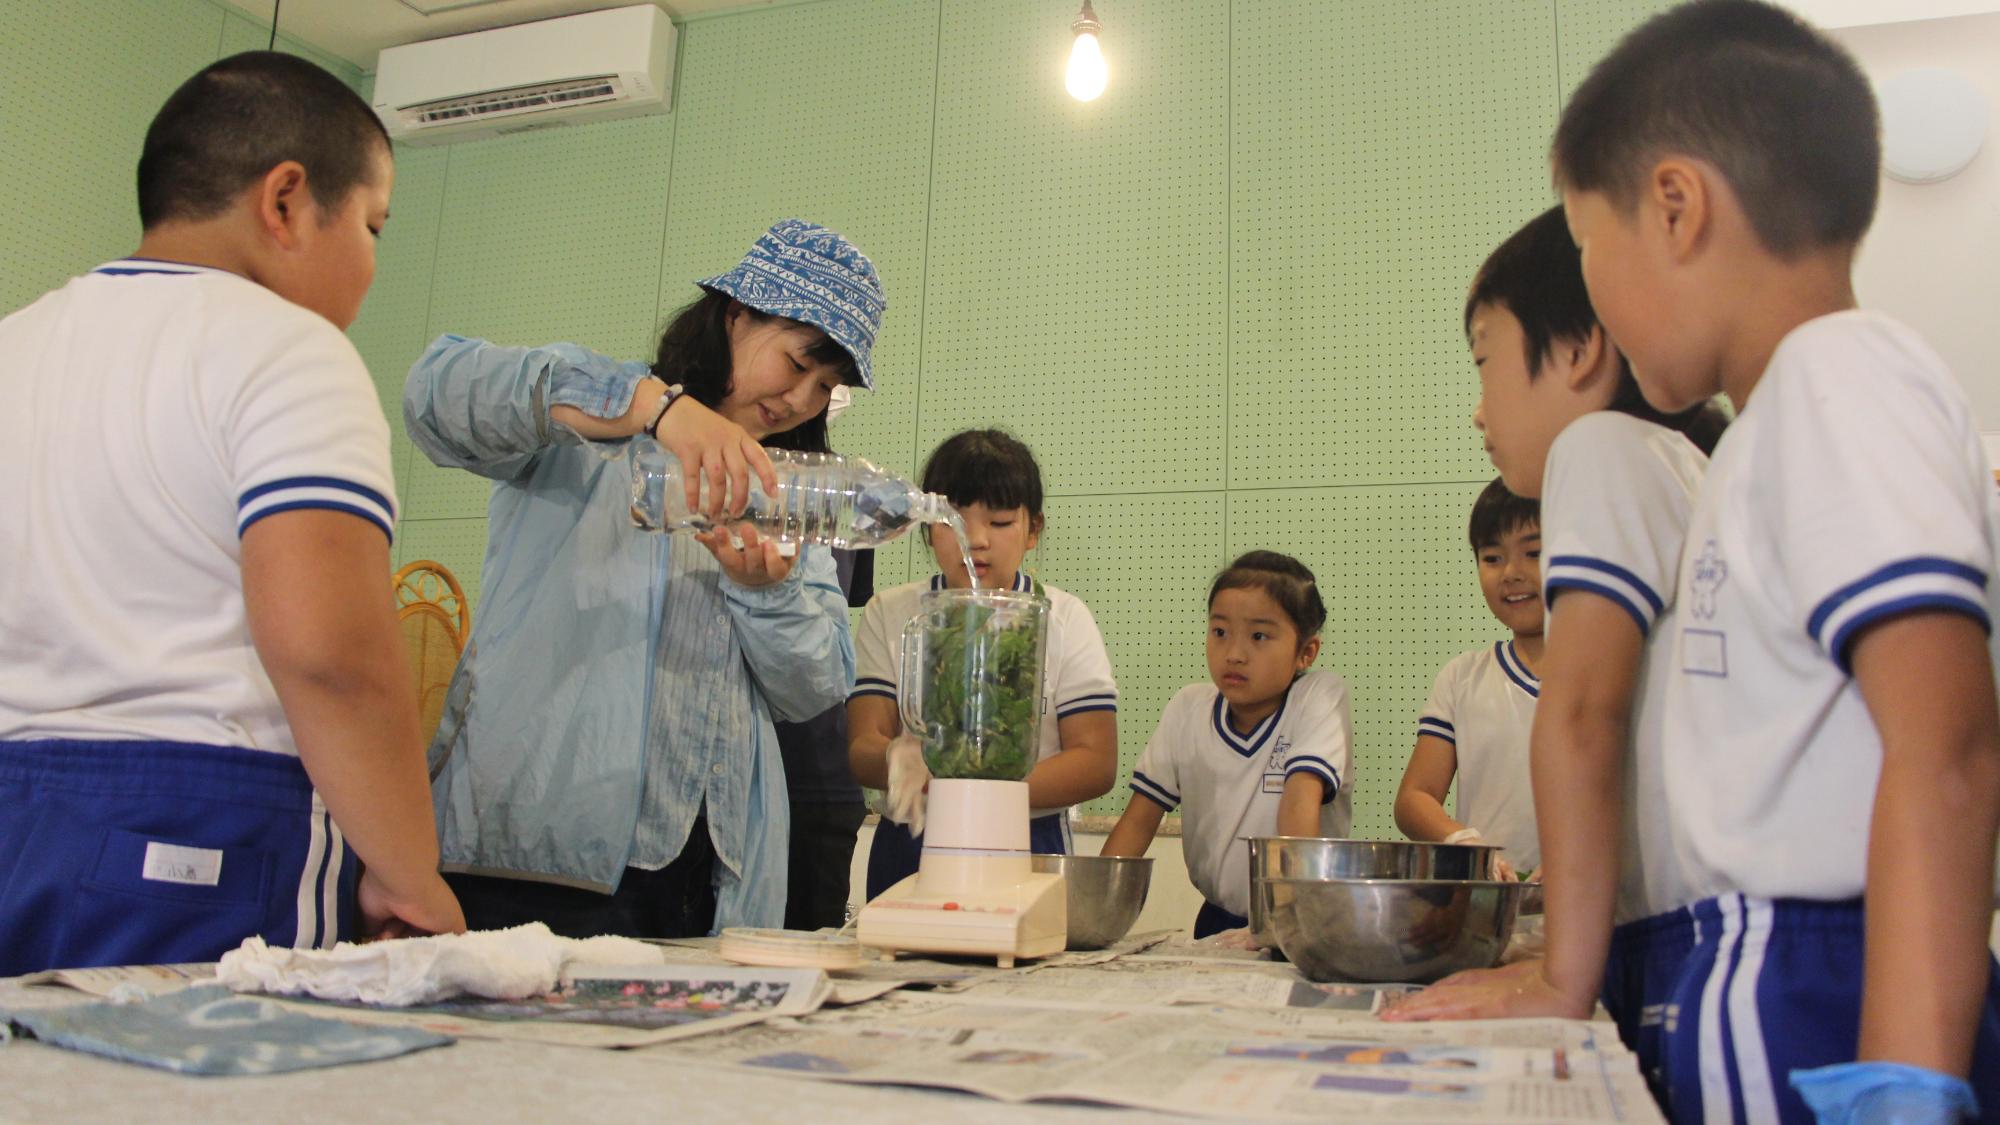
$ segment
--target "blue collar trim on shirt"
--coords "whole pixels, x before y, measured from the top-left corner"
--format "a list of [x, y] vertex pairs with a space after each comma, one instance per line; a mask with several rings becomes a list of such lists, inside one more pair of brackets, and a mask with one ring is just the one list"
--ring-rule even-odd
[[1218, 692], [1212, 714], [1212, 721], [1215, 730], [1225, 745], [1242, 757], [1251, 757], [1259, 752], [1281, 720], [1289, 700], [1289, 685], [1276, 710], [1255, 727], [1247, 736], [1237, 734], [1228, 722], [1228, 701]]
[[1504, 672], [1513, 683], [1532, 698], [1539, 698], [1539, 678], [1529, 671], [1519, 655], [1513, 641], [1496, 642], [1494, 649], [1496, 659]]
[[91, 271], [95, 274], [122, 276], [152, 274], [190, 276], [216, 272], [213, 268], [149, 258], [132, 257], [108, 263]]

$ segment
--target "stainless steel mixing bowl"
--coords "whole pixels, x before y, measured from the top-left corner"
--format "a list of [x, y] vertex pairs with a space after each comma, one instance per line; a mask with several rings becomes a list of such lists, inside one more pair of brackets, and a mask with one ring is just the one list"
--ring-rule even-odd
[[1153, 861], [1150, 857], [1121, 857], [1039, 854], [1032, 856], [1033, 870], [1039, 873], [1056, 873], [1065, 876], [1068, 950], [1092, 950], [1105, 948], [1123, 938], [1135, 923], [1144, 906], [1150, 883]]
[[1269, 879], [1418, 879], [1491, 880], [1499, 848], [1488, 845], [1451, 845], [1419, 842], [1271, 836], [1248, 838], [1251, 869], [1250, 929], [1261, 946], [1278, 948], [1277, 935], [1271, 926], [1269, 894], [1263, 885]]
[[1406, 879], [1282, 879], [1263, 880], [1268, 893], [1269, 921], [1280, 949], [1312, 981], [1429, 983], [1456, 971], [1497, 965], [1511, 935], [1526, 888], [1519, 882]]

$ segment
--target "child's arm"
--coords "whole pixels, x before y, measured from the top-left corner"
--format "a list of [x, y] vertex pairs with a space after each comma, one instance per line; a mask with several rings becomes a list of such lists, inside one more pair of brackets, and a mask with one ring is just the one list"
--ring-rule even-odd
[[1136, 793], [1129, 799], [1127, 808], [1110, 834], [1100, 852], [1104, 856], [1142, 857], [1153, 842], [1167, 809], [1148, 797]]
[[461, 932], [466, 926], [458, 902], [438, 873], [439, 851], [414, 688], [393, 613], [387, 540], [378, 526], [342, 512], [321, 509], [281, 512], [254, 522], [243, 534], [241, 568], [248, 625], [259, 659], [279, 696], [303, 766], [336, 823], [365, 865], [360, 897], [366, 933]]
[[858, 784], [885, 791], [888, 786], [887, 750], [889, 743], [902, 732], [897, 700], [879, 695], [856, 695], [846, 704], [849, 735], [848, 753], [850, 768]]
[[1418, 841], [1440, 841], [1467, 827], [1449, 814], [1443, 806], [1456, 772], [1456, 748], [1443, 738], [1429, 734], [1420, 734], [1400, 784], [1394, 805], [1394, 815], [1397, 825], [1410, 839]]
[[1609, 947], [1620, 866], [1623, 768], [1630, 718], [1645, 642], [1628, 611], [1617, 602], [1582, 589], [1570, 589], [1551, 607], [1540, 694], [1531, 737], [1530, 764], [1546, 898], [1547, 955], [1538, 973], [1493, 969], [1420, 992], [1385, 1016], [1402, 1020], [1554, 1016], [1586, 1019], [1595, 1008]]
[[1282, 836], [1311, 838], [1320, 836], [1320, 813], [1327, 796], [1327, 784], [1316, 773], [1300, 770], [1291, 773], [1286, 779], [1279, 806], [1277, 821], [1277, 833]]
[[1065, 807], [1097, 798], [1110, 791], [1117, 776], [1117, 740], [1115, 711], [1099, 710], [1074, 715], [1057, 721], [1061, 751], [1037, 763], [1027, 779], [1031, 808]]
[[1864, 993], [1858, 1059], [1899, 1062], [1950, 1075], [1966, 1075], [1987, 985], [1996, 828], [2000, 823], [2000, 713], [1996, 713], [1994, 669], [1980, 624], [1964, 615], [1931, 611], [1891, 619], [1864, 632], [1853, 648], [1854, 677], [1883, 743], [1883, 761], [1872, 813], [1867, 872]]

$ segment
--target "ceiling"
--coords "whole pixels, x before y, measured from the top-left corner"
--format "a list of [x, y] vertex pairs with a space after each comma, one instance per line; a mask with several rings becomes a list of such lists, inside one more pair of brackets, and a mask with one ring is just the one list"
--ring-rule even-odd
[[[385, 47], [621, 5], [640, 0], [471, 0], [367, 0], [279, 0], [278, 31], [350, 61], [365, 70], [374, 70], [377, 53]], [[729, 10], [771, 6], [786, 0], [656, 0], [656, 4], [678, 20]], [[268, 27], [272, 17], [273, 0], [224, 0]], [[440, 9], [428, 17], [414, 8]]]
[[[279, 30], [372, 71], [381, 48], [608, 7], [633, 0], [280, 0]], [[1779, 0], [1821, 27], [1836, 28], [1985, 13], [2000, 11], [2000, 0]], [[799, 0], [654, 0], [676, 20], [728, 11], [793, 3]], [[264, 24], [270, 22], [273, 0], [224, 0]], [[424, 15], [419, 9], [434, 9], [436, 14]]]

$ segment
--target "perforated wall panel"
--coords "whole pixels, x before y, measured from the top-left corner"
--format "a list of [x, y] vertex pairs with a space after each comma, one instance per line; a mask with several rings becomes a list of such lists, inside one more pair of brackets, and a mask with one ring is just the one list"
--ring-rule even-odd
[[1205, 679], [1206, 588], [1223, 558], [1224, 494], [1208, 492], [1053, 498], [1046, 507], [1046, 531], [1029, 564], [1038, 576], [1079, 597], [1091, 610], [1104, 637], [1120, 692], [1118, 717], [1122, 764], [1117, 784], [1107, 796], [1086, 806], [1084, 812], [1115, 815], [1125, 807], [1130, 766], [1153, 732], [1165, 703], [1183, 686]]
[[169, 0], [116, 7], [115, 13], [93, 0], [39, 0], [6, 5], [4, 23], [6, 64], [0, 74], [0, 158], [9, 172], [0, 178], [0, 309], [10, 312], [99, 263], [131, 252], [140, 238], [134, 172], [147, 124], [171, 91], [215, 57], [224, 22], [224, 11], [205, 0]]
[[1558, 35], [1558, 54], [1562, 96], [1565, 101], [1600, 59], [1612, 50], [1623, 36], [1651, 16], [1672, 6], [1670, 0], [1555, 0]]
[[939, 44], [938, 116], [918, 433], [923, 448], [964, 427], [1004, 425], [1033, 446], [1053, 492], [1064, 494], [1219, 488], [1223, 483], [1227, 308], [1227, 5], [1221, 2], [1127, 5], [1124, 22], [1106, 33], [1111, 85], [1097, 102], [1078, 104], [1063, 91], [1062, 68], [1072, 39], [1065, 10], [1027, 0], [946, 0]]
[[1299, 1], [1235, 4], [1232, 31], [1232, 136], [1231, 373], [1228, 415], [1230, 488], [1484, 478], [1489, 472], [1469, 419], [1478, 395], [1460, 327], [1460, 306], [1474, 268], [1500, 239], [1553, 199], [1543, 158], [1556, 109], [1553, 11], [1549, 4], [1466, 0], [1346, 0], [1338, 4]]

